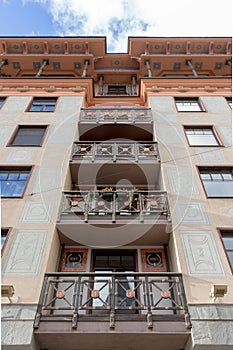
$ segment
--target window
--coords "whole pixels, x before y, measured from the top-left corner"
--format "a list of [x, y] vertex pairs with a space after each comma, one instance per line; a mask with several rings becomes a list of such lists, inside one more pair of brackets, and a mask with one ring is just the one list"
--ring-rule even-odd
[[232, 97], [227, 97], [226, 99], [231, 109], [232, 109]]
[[221, 230], [220, 232], [221, 234], [223, 243], [227, 256], [232, 269], [233, 269], [233, 230]]
[[19, 126], [17, 130], [16, 134], [10, 144], [12, 146], [41, 146], [44, 135], [47, 127], [45, 126]]
[[185, 98], [175, 98], [175, 101], [177, 109], [180, 112], [195, 112], [204, 111], [204, 110], [201, 105], [198, 99], [199, 98], [187, 98], [183, 97]]
[[34, 98], [33, 102], [29, 110], [31, 112], [53, 112], [55, 109], [56, 104], [57, 100], [57, 98]]
[[189, 126], [185, 126], [185, 133], [188, 140], [190, 146], [219, 146], [219, 143], [214, 131], [212, 127], [203, 127]]
[[127, 95], [126, 86], [127, 85], [108, 85], [108, 90], [107, 95]]
[[220, 198], [226, 198], [224, 197], [232, 198], [233, 196], [233, 168], [199, 168], [200, 176], [207, 195], [207, 197]]
[[8, 236], [7, 238], [9, 231], [9, 229], [7, 229], [1, 228], [1, 249], [2, 251], [6, 243]]
[[23, 194], [28, 180], [30, 175], [31, 168], [13, 168], [0, 168], [0, 187], [1, 197], [21, 197]]
[[0, 110], [3, 105], [5, 100], [5, 98], [4, 97], [0, 97]]

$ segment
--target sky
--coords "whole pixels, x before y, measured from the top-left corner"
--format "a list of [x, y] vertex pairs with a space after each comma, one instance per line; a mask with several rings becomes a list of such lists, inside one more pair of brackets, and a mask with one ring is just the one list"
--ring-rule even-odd
[[183, 0], [0, 0], [0, 36], [107, 36], [107, 52], [127, 52], [128, 36], [169, 37], [181, 36], [186, 37], [211, 37], [232, 36], [232, 0]]

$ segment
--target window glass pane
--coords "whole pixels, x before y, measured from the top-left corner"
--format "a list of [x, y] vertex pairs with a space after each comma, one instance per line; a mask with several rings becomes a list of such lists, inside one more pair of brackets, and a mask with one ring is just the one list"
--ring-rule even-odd
[[0, 172], [0, 180], [6, 180], [8, 176], [8, 173], [2, 172]]
[[0, 98], [0, 108], [1, 108], [4, 102], [5, 98]]
[[233, 197], [233, 182], [221, 181], [203, 181], [204, 186], [207, 193], [208, 197], [226, 197], [230, 198]]
[[33, 103], [30, 109], [30, 111], [47, 112], [53, 112], [55, 108], [57, 99], [52, 98], [50, 99], [34, 99]]
[[226, 181], [233, 181], [233, 175], [229, 172], [222, 172], [222, 176], [225, 182]]
[[109, 266], [119, 266], [121, 265], [120, 260], [120, 256], [118, 255], [113, 255], [111, 256], [110, 254], [109, 259]]
[[10, 172], [8, 176], [8, 180], [17, 180], [19, 176], [19, 172], [18, 171], [16, 172], [12, 172], [14, 171]]
[[176, 103], [178, 111], [202, 111], [202, 109], [198, 101], [192, 100], [178, 100], [177, 98]]
[[29, 170], [21, 170], [23, 171], [17, 170], [7, 170], [4, 174], [2, 170], [3, 175], [0, 182], [1, 188], [1, 197], [17, 197], [22, 196], [29, 176], [30, 172]]
[[227, 253], [230, 261], [231, 267], [233, 267], [233, 251], [228, 251]]
[[215, 181], [223, 181], [221, 174], [217, 173], [211, 173], [212, 180]]
[[41, 128], [35, 127], [20, 127], [14, 140], [12, 143], [12, 145], [18, 145], [22, 146], [25, 145], [36, 146], [40, 146], [43, 137], [45, 132], [45, 127], [39, 127]]
[[233, 250], [233, 235], [226, 235], [222, 237], [224, 244], [225, 247], [228, 251], [228, 249]]
[[200, 175], [202, 180], [211, 180], [211, 178], [209, 173], [201, 173]]
[[134, 256], [128, 255], [122, 255], [121, 259], [121, 263], [123, 266], [134, 267]]
[[1, 235], [1, 249], [2, 249], [6, 239], [6, 236], [5, 235]]

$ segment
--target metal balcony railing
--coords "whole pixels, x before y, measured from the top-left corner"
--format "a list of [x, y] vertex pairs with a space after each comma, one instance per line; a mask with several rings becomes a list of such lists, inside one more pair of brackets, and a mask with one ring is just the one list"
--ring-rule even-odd
[[113, 108], [109, 109], [105, 108], [100, 109], [94, 108], [82, 108], [80, 114], [80, 122], [83, 123], [138, 123], [152, 123], [153, 119], [152, 118], [152, 114], [151, 109], [147, 108]]
[[77, 324], [83, 320], [93, 321], [96, 315], [99, 321], [109, 318], [110, 324], [110, 328], [114, 328], [118, 315], [126, 315], [126, 319], [130, 322], [130, 315], [134, 314], [134, 320], [143, 321], [147, 321], [147, 328], [153, 328], [153, 318], [161, 314], [161, 318], [174, 314], [174, 319], [183, 319], [186, 323], [187, 328], [191, 327], [187, 303], [181, 274], [168, 272], [164, 273], [117, 272], [115, 273], [100, 272], [94, 273], [70, 273], [46, 273], [38, 306], [34, 327], [38, 328], [41, 321], [70, 321], [73, 328], [77, 328]]
[[160, 161], [159, 156], [157, 143], [153, 142], [142, 143], [130, 142], [84, 142], [86, 143], [79, 142], [75, 142], [73, 147], [72, 156], [72, 160], [78, 159], [83, 160], [88, 160], [93, 162], [97, 160], [109, 160], [111, 159], [114, 163], [118, 160], [133, 160], [137, 162], [141, 160], [145, 160], [154, 159]]
[[73, 213], [81, 217], [86, 223], [92, 219], [101, 219], [110, 220], [114, 223], [123, 219], [133, 219], [138, 218], [142, 224], [147, 219], [151, 219], [155, 220], [160, 219], [170, 220], [170, 215], [167, 197], [167, 193], [163, 191], [157, 191], [127, 190], [123, 189], [116, 190], [112, 190], [112, 188], [106, 188], [98, 191], [74, 191], [64, 192], [61, 204], [60, 215], [58, 221], [60, 221], [62, 216]]

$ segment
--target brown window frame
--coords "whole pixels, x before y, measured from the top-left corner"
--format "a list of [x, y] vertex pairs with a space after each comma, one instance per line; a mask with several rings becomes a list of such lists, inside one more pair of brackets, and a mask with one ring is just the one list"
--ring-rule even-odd
[[[10, 139], [7, 145], [7, 147], [40, 147], [42, 146], [45, 139], [46, 135], [48, 131], [48, 125], [21, 125], [21, 124], [17, 126], [13, 133], [13, 134]], [[37, 129], [42, 128], [44, 129], [44, 133], [41, 140], [40, 144], [26, 144], [22, 145], [18, 144], [13, 144], [13, 143], [17, 137], [17, 135], [20, 129], [22, 129], [23, 128], [32, 128]]]
[[220, 238], [223, 249], [228, 262], [230, 268], [233, 275], [233, 265], [230, 260], [228, 253], [228, 251], [225, 246], [223, 239], [223, 234], [228, 234], [228, 232], [233, 235], [233, 228], [217, 228], [218, 233]]
[[0, 97], [0, 101], [3, 101], [1, 105], [0, 103], [0, 111], [4, 105], [6, 101], [7, 97], [1, 96]]
[[225, 97], [227, 103], [230, 109], [232, 110], [232, 97]]
[[[205, 107], [203, 103], [199, 97], [195, 97], [179, 96], [174, 96], [174, 102], [176, 109], [178, 113], [197, 113], [206, 112], [206, 111]], [[179, 111], [177, 106], [177, 102], [178, 100], [182, 101], [190, 101], [197, 102], [200, 108], [200, 110], [196, 111], [189, 110], [185, 111]]]
[[225, 169], [227, 170], [231, 169], [231, 170], [233, 174], [233, 167], [231, 166], [196, 166], [199, 176], [201, 182], [206, 198], [213, 199], [232, 199], [233, 197], [233, 193], [231, 197], [227, 196], [208, 196], [208, 194], [203, 182], [202, 177], [201, 179], [201, 174], [200, 170], [210, 170], [208, 171], [214, 170], [218, 170], [220, 171]]
[[22, 194], [18, 196], [1, 196], [1, 200], [8, 199], [22, 199], [24, 196], [31, 178], [34, 167], [33, 165], [29, 165], [27, 166], [0, 166], [0, 170], [17, 171], [29, 170], [29, 175], [27, 179], [27, 181], [23, 190]]
[[[39, 113], [54, 113], [56, 109], [58, 100], [58, 99], [57, 95], [56, 97], [49, 96], [51, 97], [43, 97], [39, 96], [37, 97], [33, 97], [31, 103], [30, 101], [29, 106], [26, 110], [26, 112]], [[56, 100], [55, 102], [54, 109], [52, 111], [44, 110], [31, 110], [32, 106], [33, 108], [33, 103], [37, 101], [40, 101], [38, 100], [44, 101], [49, 100], [47, 101], [52, 100]], [[45, 104], [46, 106], [46, 103]]]
[[[220, 137], [214, 125], [183, 125], [184, 133], [188, 143], [189, 147], [224, 147], [224, 145], [220, 138]], [[187, 128], [194, 129], [211, 129], [212, 131], [212, 133], [218, 143], [217, 145], [194, 145], [190, 144], [188, 137], [186, 133], [186, 129], [189, 129]]]

